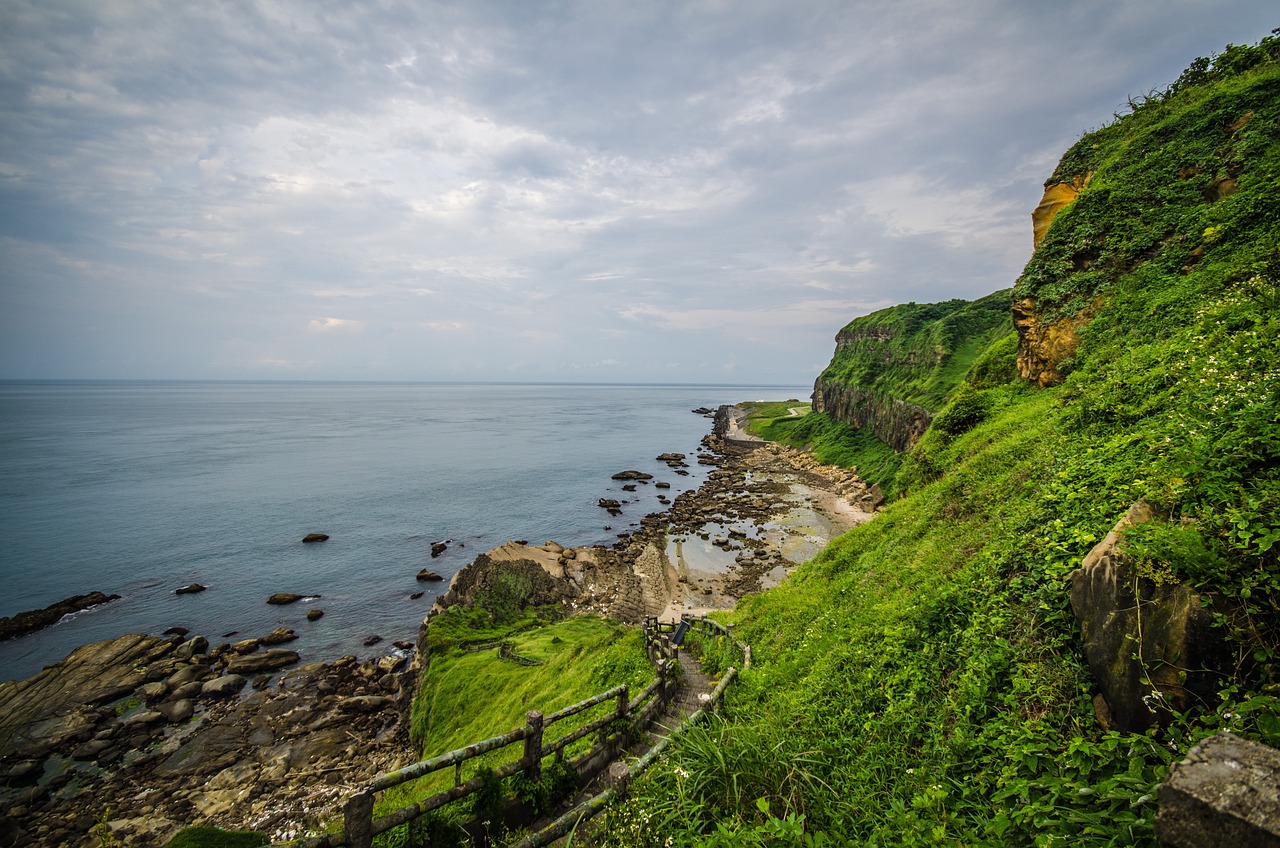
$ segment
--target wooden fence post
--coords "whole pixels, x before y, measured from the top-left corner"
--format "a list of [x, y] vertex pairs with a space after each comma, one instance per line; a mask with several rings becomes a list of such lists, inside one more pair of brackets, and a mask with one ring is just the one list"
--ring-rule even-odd
[[535, 783], [540, 779], [541, 771], [542, 743], [544, 716], [542, 712], [535, 710], [527, 712], [527, 734], [524, 741], [524, 754], [523, 758], [525, 766], [524, 774], [527, 779]]
[[349, 799], [344, 809], [344, 824], [348, 848], [370, 848], [373, 836], [373, 823], [372, 818], [374, 802], [373, 792], [362, 792]]
[[627, 684], [621, 684], [617, 698], [616, 717], [620, 719], [624, 719], [628, 716], [629, 706], [629, 688]]

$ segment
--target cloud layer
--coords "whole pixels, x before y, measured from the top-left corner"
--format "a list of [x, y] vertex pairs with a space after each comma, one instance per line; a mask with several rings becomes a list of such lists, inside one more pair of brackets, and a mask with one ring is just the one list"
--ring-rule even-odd
[[627, 3], [414, 2], [124, 3], [13, 0], [0, 13], [0, 377], [422, 379], [809, 382], [830, 356], [833, 334], [852, 317], [897, 302], [976, 297], [1009, 285], [1030, 253], [1030, 213], [1059, 154], [1084, 131], [1106, 122], [1130, 95], [1166, 85], [1195, 57], [1260, 38], [1276, 23], [1266, 2], [1026, 2], [1022, 0]]

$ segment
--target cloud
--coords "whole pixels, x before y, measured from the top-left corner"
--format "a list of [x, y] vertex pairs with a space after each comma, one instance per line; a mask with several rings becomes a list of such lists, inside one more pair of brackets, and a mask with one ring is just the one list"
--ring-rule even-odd
[[884, 0], [655, 4], [388, 3], [322, 7], [303, 2], [199, 4], [13, 0], [0, 41], [0, 376], [251, 377], [273, 370], [323, 378], [554, 378], [604, 369], [612, 380], [721, 379], [728, 360], [736, 379], [809, 383], [836, 330], [857, 314], [897, 302], [980, 296], [1011, 284], [1031, 250], [1029, 214], [1059, 154], [1085, 130], [1105, 123], [1128, 95], [1168, 83], [1194, 57], [1259, 38], [1273, 27], [1274, 10], [1260, 0], [1171, 1], [1157, 10], [1100, 0], [1030, 5], [1012, 0], [899, 3]]
[[335, 331], [350, 332], [359, 332], [364, 330], [366, 324], [362, 321], [330, 317], [309, 320], [308, 329], [315, 332], [331, 332]]

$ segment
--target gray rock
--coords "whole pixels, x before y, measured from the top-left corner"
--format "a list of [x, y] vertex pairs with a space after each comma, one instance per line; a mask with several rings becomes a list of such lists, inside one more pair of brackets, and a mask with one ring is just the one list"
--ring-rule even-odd
[[175, 649], [174, 656], [179, 659], [189, 659], [197, 655], [202, 655], [208, 652], [209, 645], [208, 640], [202, 636], [196, 636], [182, 643]]
[[1212, 702], [1220, 677], [1214, 670], [1220, 664], [1223, 650], [1220, 633], [1213, 629], [1213, 612], [1202, 607], [1199, 596], [1185, 583], [1157, 585], [1154, 581], [1136, 574], [1124, 556], [1121, 545], [1124, 528], [1155, 518], [1150, 506], [1141, 501], [1133, 505], [1112, 530], [1083, 560], [1081, 567], [1071, 573], [1070, 602], [1081, 629], [1087, 661], [1107, 704], [1114, 727], [1127, 732], [1142, 732], [1152, 724], [1167, 719], [1172, 711], [1184, 711], [1197, 702]]
[[340, 702], [339, 708], [345, 712], [369, 713], [395, 707], [395, 700], [385, 696], [365, 695], [348, 698]]
[[313, 622], [318, 620], [324, 616], [324, 611], [320, 609], [310, 609], [306, 616], [307, 620]]
[[170, 693], [169, 700], [172, 702], [199, 697], [203, 687], [203, 681], [192, 681], [176, 688]]
[[201, 691], [201, 697], [212, 698], [220, 698], [229, 697], [237, 693], [244, 688], [247, 683], [246, 678], [239, 674], [231, 673], [208, 681], [203, 684]]
[[166, 683], [162, 681], [156, 681], [147, 683], [140, 687], [139, 692], [143, 700], [149, 702], [163, 698], [168, 691], [168, 687]]
[[1280, 845], [1280, 751], [1222, 732], [1201, 742], [1189, 752], [1186, 759], [1172, 768], [1169, 779], [1158, 791], [1159, 810], [1154, 822], [1155, 831], [1162, 844], [1171, 848], [1275, 848]]
[[278, 627], [258, 641], [263, 645], [268, 646], [283, 644], [298, 639], [297, 634], [291, 629], [282, 627]]
[[273, 648], [258, 653], [232, 658], [228, 664], [227, 669], [229, 673], [240, 675], [251, 675], [282, 668], [297, 662], [300, 658], [298, 653], [284, 649]]
[[159, 711], [149, 710], [135, 713], [127, 717], [122, 723], [126, 727], [139, 727], [153, 724], [160, 721], [165, 717]]
[[174, 672], [168, 679], [168, 686], [172, 688], [176, 688], [190, 682], [204, 678], [208, 672], [207, 668], [200, 665], [187, 665]]
[[194, 702], [190, 699], [185, 698], [162, 705], [159, 709], [169, 723], [175, 723], [183, 721], [191, 717], [194, 713]]
[[195, 594], [206, 591], [207, 587], [198, 583], [193, 583], [186, 586], [174, 590], [174, 594], [180, 595], [191, 594]]
[[286, 605], [294, 603], [301, 600], [305, 596], [292, 593], [277, 593], [272, 595], [267, 599], [267, 603], [273, 605]]

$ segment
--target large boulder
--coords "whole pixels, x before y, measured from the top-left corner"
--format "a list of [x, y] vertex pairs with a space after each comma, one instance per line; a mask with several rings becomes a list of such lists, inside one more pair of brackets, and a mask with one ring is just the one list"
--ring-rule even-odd
[[275, 648], [256, 653], [234, 657], [228, 662], [227, 669], [228, 674], [250, 675], [268, 671], [272, 671], [298, 662], [300, 658], [299, 653], [289, 650]]
[[1106, 704], [1098, 716], [1122, 731], [1139, 732], [1213, 694], [1218, 677], [1211, 670], [1220, 662], [1221, 638], [1212, 628], [1213, 614], [1202, 606], [1200, 595], [1185, 583], [1158, 583], [1139, 573], [1126, 558], [1121, 544], [1124, 528], [1154, 519], [1152, 507], [1141, 501], [1133, 505], [1103, 540], [1095, 546], [1071, 576], [1070, 602], [1081, 628], [1086, 658]]

